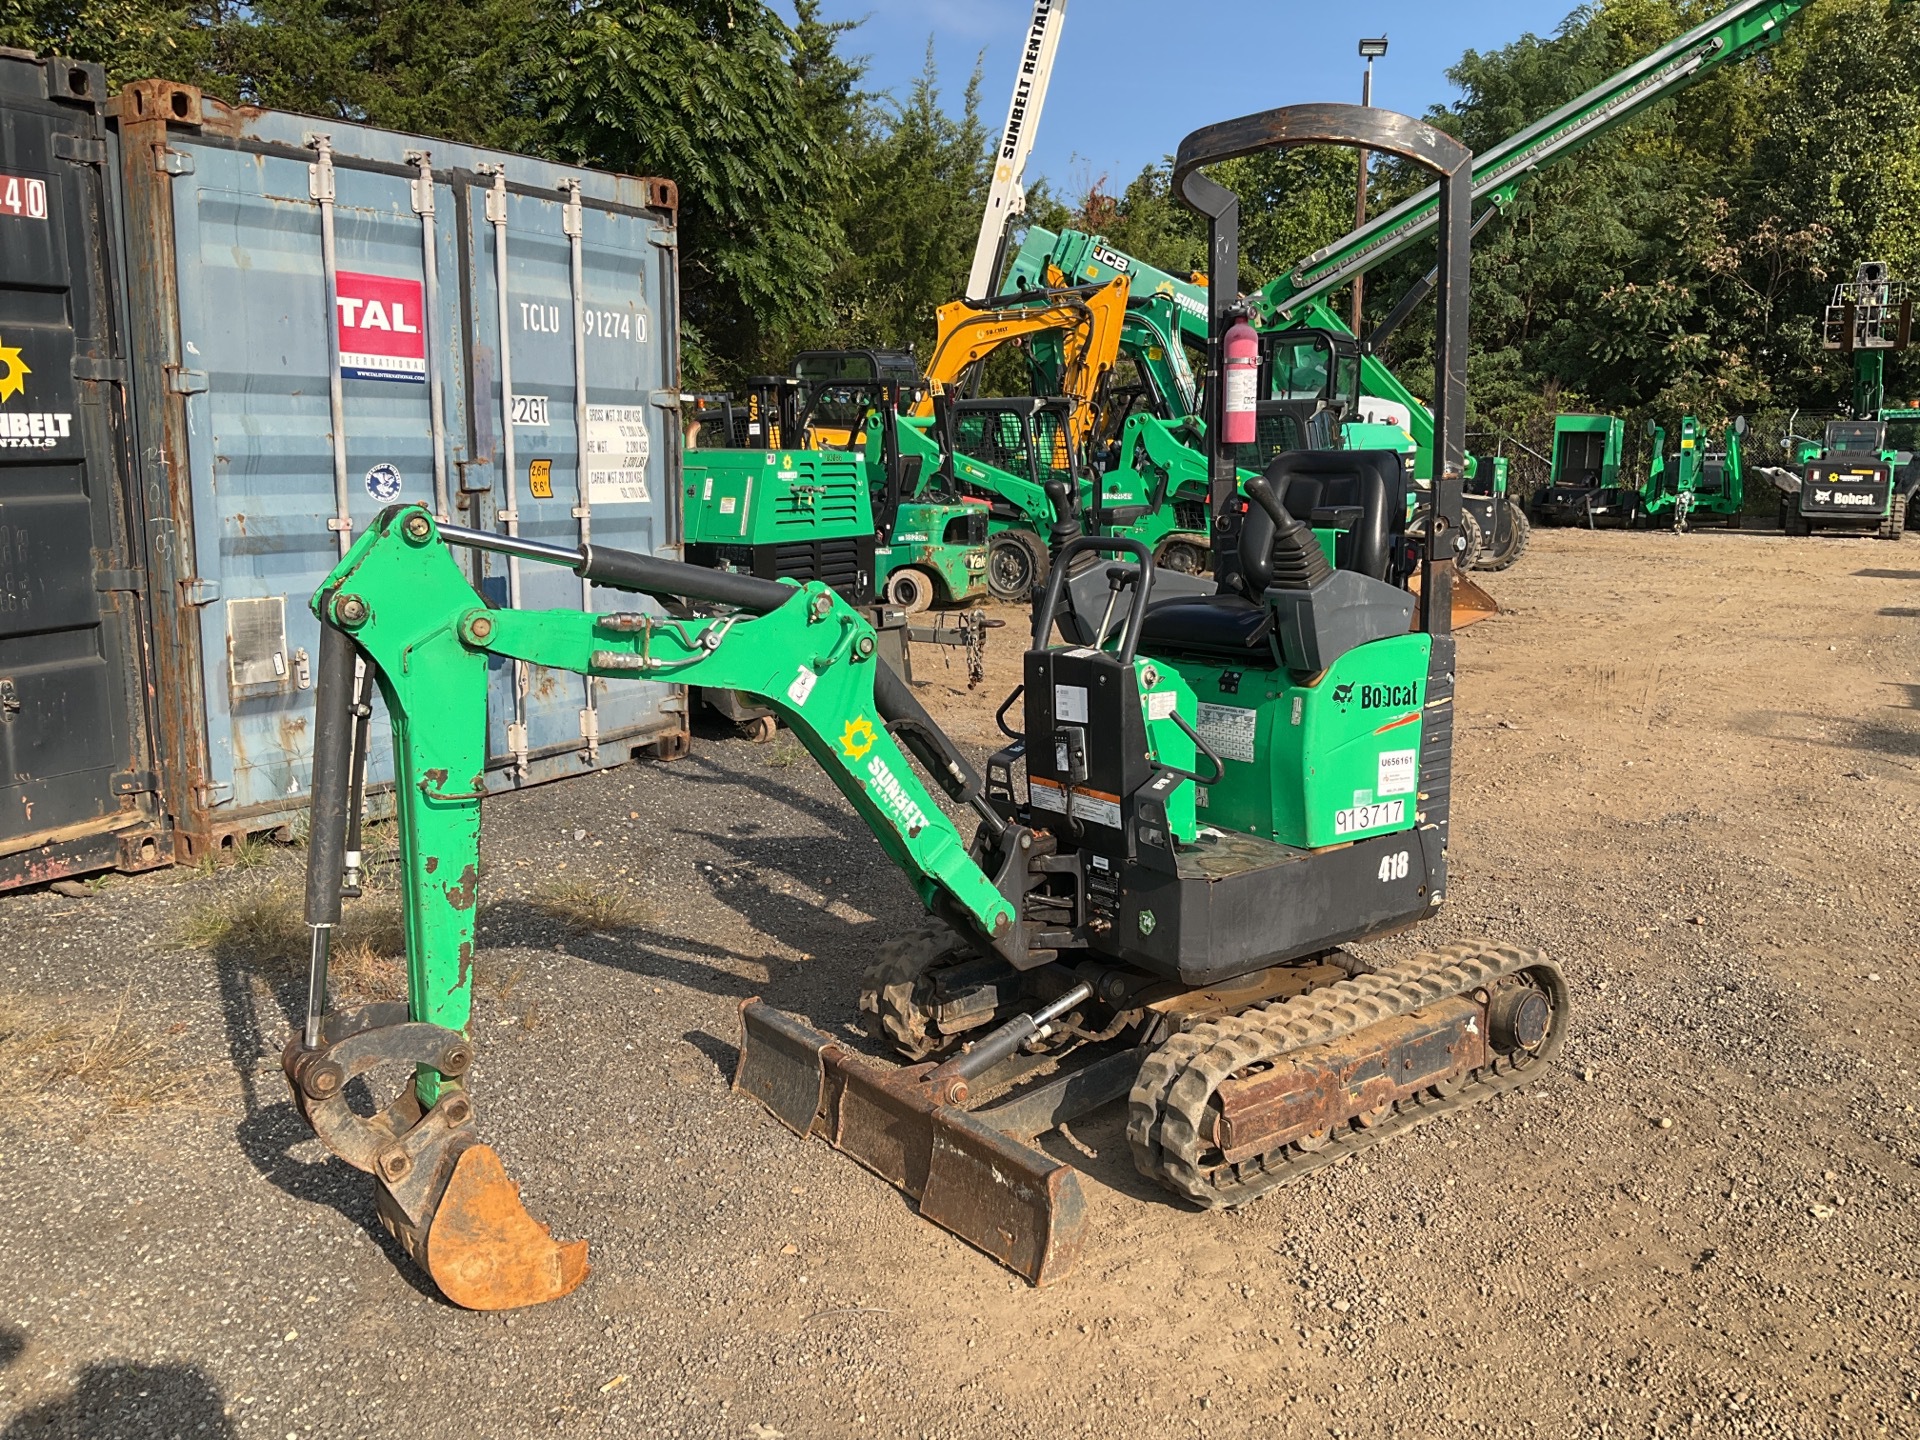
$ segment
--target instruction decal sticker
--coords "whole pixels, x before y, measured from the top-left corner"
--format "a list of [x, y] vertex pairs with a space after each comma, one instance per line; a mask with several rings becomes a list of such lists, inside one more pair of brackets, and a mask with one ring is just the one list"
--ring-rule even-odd
[[340, 371], [342, 378], [423, 383], [426, 379], [423, 282], [415, 280], [343, 271], [337, 273], [337, 321]]

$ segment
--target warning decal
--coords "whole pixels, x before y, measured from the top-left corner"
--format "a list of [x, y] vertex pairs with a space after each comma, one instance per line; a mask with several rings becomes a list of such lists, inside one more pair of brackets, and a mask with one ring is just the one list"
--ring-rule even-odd
[[337, 273], [337, 319], [340, 371], [343, 378], [424, 383], [426, 376], [423, 287], [420, 281], [343, 271]]

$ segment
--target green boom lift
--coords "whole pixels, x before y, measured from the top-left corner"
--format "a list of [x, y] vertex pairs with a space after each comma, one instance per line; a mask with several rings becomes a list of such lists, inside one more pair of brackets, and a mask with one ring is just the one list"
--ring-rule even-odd
[[[884, 946], [859, 998], [864, 1025], [914, 1063], [880, 1066], [802, 1020], [747, 1000], [736, 1083], [800, 1136], [816, 1134], [918, 1198], [922, 1213], [1037, 1283], [1066, 1273], [1088, 1222], [1076, 1173], [1032, 1142], [1094, 1106], [1126, 1096], [1129, 1143], [1141, 1172], [1192, 1203], [1234, 1207], [1452, 1109], [1530, 1081], [1561, 1047], [1569, 1013], [1564, 976], [1540, 952], [1474, 940], [1373, 968], [1336, 947], [1418, 924], [1446, 894], [1454, 661], [1446, 538], [1458, 515], [1465, 387], [1467, 150], [1412, 118], [1350, 105], [1268, 111], [1190, 134], [1175, 161], [1179, 195], [1206, 216], [1218, 250], [1234, 250], [1237, 218], [1200, 166], [1272, 146], [1361, 143], [1441, 173], [1454, 197], [1439, 281], [1437, 349], [1451, 378], [1436, 405], [1440, 475], [1424, 532], [1405, 531], [1403, 459], [1395, 452], [1284, 453], [1239, 493], [1231, 457], [1210, 449], [1218, 573], [1210, 580], [1158, 571], [1144, 544], [1084, 535], [1063, 544], [1034, 617], [1019, 729], [979, 776], [883, 662], [864, 617], [832, 590], [588, 546], [575, 549], [439, 524], [420, 506], [391, 507], [356, 542], [313, 599], [321, 627], [307, 917], [313, 937], [307, 1018], [283, 1056], [297, 1104], [329, 1150], [374, 1177], [378, 1213], [454, 1303], [500, 1309], [563, 1296], [586, 1276], [585, 1243], [559, 1244], [527, 1212], [475, 1120], [470, 1016], [489, 667], [511, 657], [607, 679], [638, 677], [744, 690], [774, 705], [930, 911], [930, 927]], [[341, 895], [353, 777], [355, 661], [362, 658], [392, 717], [410, 985], [407, 1003], [329, 1012], [325, 973]], [[495, 609], [466, 580], [452, 547], [474, 546], [567, 567], [599, 586], [672, 599], [672, 615]], [[371, 1118], [349, 1104], [351, 1083], [386, 1063], [409, 1072], [399, 1096]], [[1302, 515], [1343, 510], [1347, 533], [1331, 566]], [[1406, 588], [1410, 568], [1423, 570], [1424, 607]]]
[[[1483, 206], [1475, 230], [1507, 206], [1530, 174], [1576, 154], [1594, 139], [1676, 92], [1769, 48], [1810, 0], [1741, 0], [1474, 159], [1472, 198]], [[1333, 294], [1363, 273], [1429, 238], [1438, 216], [1438, 189], [1430, 187], [1279, 274], [1248, 299], [1251, 322], [1263, 331], [1305, 326], [1351, 337], [1351, 331], [1330, 306]], [[1191, 318], [1205, 306], [1206, 287], [1154, 269], [1114, 249], [1100, 237], [1069, 231], [1057, 235], [1031, 228], [1007, 282], [1016, 289], [1035, 282], [1050, 264], [1072, 284], [1132, 274], [1134, 295], [1182, 296], [1175, 312], [1192, 340], [1205, 330]], [[1431, 276], [1411, 290], [1361, 345], [1361, 394], [1405, 408], [1416, 452], [1415, 475], [1425, 481], [1432, 476], [1432, 418], [1427, 407], [1394, 377], [1376, 352], [1428, 292]], [[1483, 520], [1489, 557], [1500, 557], [1520, 542], [1524, 512], [1483, 482], [1471, 506]]]

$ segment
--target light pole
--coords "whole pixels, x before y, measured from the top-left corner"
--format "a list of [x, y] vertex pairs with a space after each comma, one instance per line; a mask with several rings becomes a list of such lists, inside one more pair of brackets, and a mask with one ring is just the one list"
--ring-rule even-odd
[[[1374, 60], [1387, 55], [1388, 39], [1384, 34], [1375, 38], [1364, 38], [1359, 41], [1358, 52], [1366, 63], [1363, 81], [1362, 106], [1371, 106], [1371, 84]], [[1356, 231], [1365, 224], [1367, 212], [1367, 195], [1370, 152], [1362, 147], [1358, 152], [1358, 177], [1355, 222]], [[1364, 293], [1364, 270], [1355, 276], [1352, 295], [1351, 328], [1356, 336], [1360, 336]]]

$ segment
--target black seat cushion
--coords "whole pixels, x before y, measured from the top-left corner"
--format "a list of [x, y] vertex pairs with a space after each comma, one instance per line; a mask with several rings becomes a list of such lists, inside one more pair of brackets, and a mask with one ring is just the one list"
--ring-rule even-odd
[[1234, 594], [1174, 597], [1151, 604], [1144, 622], [1140, 646], [1149, 653], [1199, 652], [1271, 667], [1275, 663], [1268, 637], [1274, 619], [1270, 607]]

